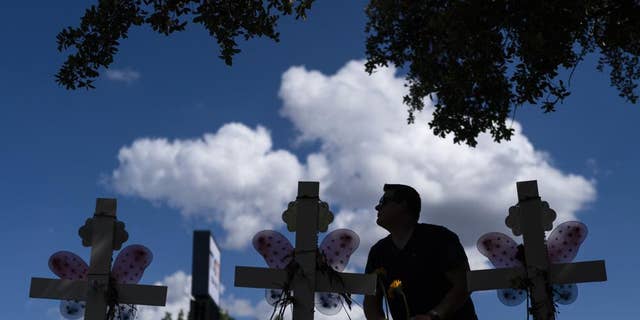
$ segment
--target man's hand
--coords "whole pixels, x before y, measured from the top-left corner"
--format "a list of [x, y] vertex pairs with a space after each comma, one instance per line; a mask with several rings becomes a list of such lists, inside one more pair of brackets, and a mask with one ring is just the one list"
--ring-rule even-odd
[[384, 316], [382, 305], [382, 294], [379, 292], [377, 292], [376, 295], [365, 295], [363, 303], [363, 309], [367, 320], [386, 320]]

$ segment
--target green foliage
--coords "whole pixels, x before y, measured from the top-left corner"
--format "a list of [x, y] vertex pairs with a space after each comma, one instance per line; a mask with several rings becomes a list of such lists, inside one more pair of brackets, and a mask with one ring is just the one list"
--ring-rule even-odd
[[[391, 65], [399, 67], [408, 66], [407, 79], [409, 90], [403, 101], [409, 106], [408, 123], [414, 122], [414, 112], [423, 110], [425, 98], [432, 98], [436, 108], [429, 126], [435, 135], [444, 137], [452, 133], [456, 142], [476, 146], [479, 133], [489, 131], [495, 141], [509, 140], [514, 130], [506, 125], [507, 117], [524, 103], [539, 104], [544, 112], [550, 112], [568, 96], [571, 79], [558, 79], [560, 67], [572, 72], [586, 55], [594, 52], [599, 54], [598, 70], [610, 69], [611, 83], [623, 98], [632, 103], [637, 103], [637, 81], [640, 77], [640, 3], [636, 0], [535, 0], [527, 1], [493, 0], [371, 0], [367, 8], [366, 70], [371, 74], [376, 68]], [[67, 89], [92, 88], [100, 67], [108, 68], [113, 61], [121, 39], [125, 39], [131, 26], [150, 25], [154, 31], [167, 35], [185, 30], [187, 20], [204, 26], [220, 45], [220, 57], [227, 65], [231, 65], [233, 56], [240, 52], [236, 40], [242, 38], [266, 37], [278, 41], [277, 22], [281, 16], [295, 14], [295, 19], [304, 18], [315, 0], [100, 0], [86, 11], [78, 27], [68, 27], [57, 35], [58, 50], [75, 49], [56, 75], [56, 81]]]
[[56, 76], [56, 81], [67, 89], [86, 88], [94, 88], [93, 82], [99, 75], [98, 69], [102, 67], [108, 68], [113, 61], [121, 39], [125, 39], [131, 26], [151, 25], [152, 29], [167, 36], [177, 31], [184, 31], [189, 18], [192, 23], [202, 24], [217, 41], [220, 47], [220, 57], [227, 65], [231, 65], [233, 56], [241, 51], [235, 42], [239, 36], [246, 40], [256, 37], [267, 37], [279, 42], [279, 34], [276, 29], [279, 16], [295, 14], [296, 19], [304, 19], [314, 0], [99, 0], [97, 5], [92, 5], [85, 13], [81, 20], [79, 27], [67, 27], [57, 35], [58, 50], [63, 51], [73, 47], [76, 53], [70, 54]]
[[539, 104], [545, 112], [550, 112], [569, 95], [570, 76], [567, 82], [557, 78], [559, 66], [572, 71], [587, 54], [597, 51], [600, 55], [598, 69], [602, 71], [605, 66], [611, 67], [611, 84], [617, 88], [621, 97], [634, 104], [639, 96], [634, 92], [640, 73], [639, 59], [640, 46], [640, 4], [633, 0], [565, 0], [561, 1], [459, 0], [371, 0], [366, 10], [368, 16], [366, 52], [367, 58], [366, 69], [370, 73], [379, 67], [392, 64], [398, 67], [408, 66], [407, 78], [409, 90], [403, 101], [409, 106], [408, 123], [414, 122], [414, 112], [423, 110], [423, 98], [432, 97], [435, 105], [433, 120], [428, 124], [434, 133], [442, 137], [453, 132], [455, 142], [476, 146], [478, 133], [489, 131], [496, 142], [509, 139], [514, 131], [504, 124], [509, 114], [524, 103]]

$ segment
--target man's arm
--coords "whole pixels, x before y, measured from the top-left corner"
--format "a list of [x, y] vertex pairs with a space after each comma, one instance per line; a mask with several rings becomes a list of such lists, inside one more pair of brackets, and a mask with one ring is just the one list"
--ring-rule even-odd
[[365, 295], [363, 303], [363, 307], [366, 319], [369, 320], [380, 320], [385, 319], [382, 303], [382, 293], [377, 290], [375, 295]]
[[[381, 280], [379, 274], [376, 278], [376, 291], [375, 295], [365, 295], [363, 303], [363, 309], [367, 320], [384, 320], [385, 318], [382, 304], [383, 300], [383, 293], [379, 289]], [[379, 263], [377, 258], [379, 253], [376, 249], [376, 244], [370, 250], [368, 255], [367, 262], [365, 268], [365, 273], [369, 274], [376, 273], [375, 269], [380, 267], [380, 263]]]
[[466, 274], [469, 269], [468, 264], [464, 263], [446, 272], [447, 279], [453, 284], [451, 288], [442, 300], [433, 310], [439, 314], [442, 319], [446, 319], [454, 314], [469, 298], [469, 294], [467, 288]]
[[[431, 310], [438, 314], [439, 318], [444, 319], [454, 316], [457, 311], [465, 304], [470, 297], [467, 288], [466, 276], [469, 269], [469, 263], [463, 247], [457, 235], [445, 228], [445, 232], [443, 232], [442, 237], [443, 246], [441, 247], [442, 251], [442, 264], [447, 280], [451, 283], [451, 287], [437, 306]], [[416, 317], [417, 320], [427, 320], [432, 318], [428, 316], [423, 318]]]

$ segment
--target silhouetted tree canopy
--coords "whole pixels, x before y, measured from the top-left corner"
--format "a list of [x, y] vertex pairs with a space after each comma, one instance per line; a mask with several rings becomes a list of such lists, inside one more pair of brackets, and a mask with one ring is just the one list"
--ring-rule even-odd
[[[371, 0], [365, 11], [369, 19], [366, 26], [366, 70], [370, 73], [383, 66], [408, 67], [407, 82], [409, 93], [403, 98], [409, 109], [408, 123], [414, 122], [414, 112], [424, 109], [424, 98], [432, 98], [436, 109], [429, 125], [435, 134], [442, 137], [452, 133], [456, 142], [476, 146], [479, 133], [489, 131], [495, 141], [509, 140], [514, 131], [506, 125], [507, 117], [525, 103], [539, 105], [544, 112], [550, 112], [569, 95], [570, 78], [558, 79], [559, 71], [566, 68], [571, 74], [588, 53], [599, 53], [598, 70], [610, 69], [611, 83], [623, 98], [634, 104], [639, 98], [635, 91], [640, 73], [639, 59], [640, 53], [640, 3], [636, 0], [520, 0]], [[126, 38], [130, 26], [148, 24], [156, 31], [165, 35], [184, 30], [188, 19], [205, 27], [220, 45], [220, 57], [230, 66], [233, 56], [240, 51], [236, 42], [238, 36], [246, 39], [265, 36], [278, 42], [277, 21], [282, 16], [295, 14], [296, 19], [305, 17], [315, 0], [102, 0], [85, 11], [78, 28], [67, 27], [57, 36], [58, 50], [75, 49], [56, 75], [56, 81], [68, 89], [93, 88], [93, 82], [99, 75], [98, 69], [111, 65], [121, 39]]]
[[409, 123], [414, 121], [413, 111], [422, 110], [424, 97], [433, 97], [435, 109], [430, 126], [435, 134], [443, 137], [450, 133], [454, 133], [454, 141], [474, 146], [479, 133], [489, 131], [495, 141], [509, 140], [513, 131], [505, 123], [512, 110], [526, 103], [539, 104], [545, 112], [554, 111], [556, 105], [569, 95], [570, 76], [566, 81], [557, 78], [560, 67], [573, 71], [579, 62], [589, 53], [597, 51], [600, 55], [597, 68], [601, 71], [607, 65], [610, 69], [611, 83], [628, 102], [636, 103], [638, 98], [634, 90], [640, 74], [638, 59], [640, 52], [640, 4], [634, 0], [519, 0], [423, 0], [419, 1], [391, 0], [371, 0], [366, 12], [369, 18], [366, 28], [368, 35], [366, 46], [367, 59], [366, 68], [369, 73], [381, 66], [392, 64], [399, 67], [408, 65], [407, 77], [409, 92], [403, 99], [409, 107]]
[[63, 51], [73, 47], [76, 51], [69, 56], [56, 75], [56, 81], [67, 89], [86, 88], [94, 88], [93, 82], [99, 75], [98, 69], [102, 67], [108, 68], [113, 61], [121, 39], [125, 39], [131, 26], [150, 25], [154, 31], [167, 35], [184, 30], [190, 18], [192, 23], [202, 24], [217, 41], [220, 47], [220, 56], [227, 65], [231, 65], [233, 55], [240, 52], [236, 42], [238, 37], [242, 37], [246, 40], [264, 36], [279, 42], [279, 33], [275, 30], [280, 16], [295, 14], [296, 19], [306, 18], [306, 12], [311, 6], [314, 0], [99, 0], [97, 5], [93, 5], [87, 9], [78, 27], [67, 27], [57, 35], [58, 50]]

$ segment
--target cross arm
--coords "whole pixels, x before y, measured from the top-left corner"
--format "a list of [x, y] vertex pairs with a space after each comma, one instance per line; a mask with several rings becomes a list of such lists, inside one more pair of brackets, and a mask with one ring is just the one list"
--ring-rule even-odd
[[116, 284], [116, 290], [118, 293], [118, 303], [123, 304], [147, 305], [154, 306], [165, 306], [167, 294], [167, 287], [165, 286], [142, 285], [136, 284]]
[[250, 267], [236, 266], [235, 271], [234, 285], [238, 287], [266, 288], [269, 289], [282, 289], [282, 288], [287, 280], [287, 272], [281, 269]]
[[513, 279], [520, 277], [524, 277], [525, 275], [524, 269], [520, 267], [514, 268], [506, 268], [468, 271], [467, 276], [467, 286], [469, 292], [478, 291], [511, 288], [514, 286]]
[[[40, 298], [62, 300], [77, 300], [86, 301], [87, 297], [88, 283], [84, 280], [53, 279], [41, 278], [32, 278], [29, 295], [32, 298]], [[166, 302], [167, 290], [167, 286], [137, 285], [139, 284], [116, 284], [115, 288], [118, 293], [118, 303], [125, 304], [164, 306]]]
[[[347, 292], [357, 294], [375, 294], [376, 278], [373, 274], [369, 275], [350, 273], [339, 273], [342, 279], [342, 283], [336, 279], [330, 279], [326, 273], [316, 273], [316, 291], [321, 292]], [[282, 289], [287, 279], [287, 271], [280, 269], [236, 266], [235, 273], [234, 285], [238, 287], [245, 287], [275, 289]]]
[[596, 261], [591, 261], [572, 263], [555, 264], [551, 265], [551, 279], [552, 283], [564, 284], [573, 283], [594, 282], [607, 280], [605, 265], [604, 260], [598, 260]]
[[371, 295], [375, 294], [377, 280], [375, 274], [340, 273], [339, 274], [341, 280], [330, 278], [327, 273], [318, 273], [316, 276], [316, 290], [319, 292], [343, 292], [347, 293]]
[[32, 298], [38, 298], [64, 300], [85, 300], [87, 293], [87, 282], [83, 280], [53, 279], [33, 277], [31, 280], [29, 295]]

